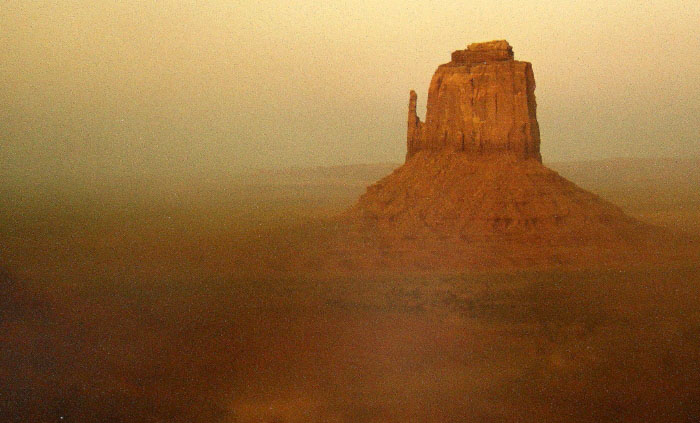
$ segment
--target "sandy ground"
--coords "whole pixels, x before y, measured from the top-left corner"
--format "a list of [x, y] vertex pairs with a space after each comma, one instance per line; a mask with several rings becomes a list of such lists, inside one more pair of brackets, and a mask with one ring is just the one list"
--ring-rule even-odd
[[[674, 265], [588, 271], [454, 272], [325, 274], [321, 272], [287, 273], [270, 269], [242, 273], [253, 249], [293, 255], [297, 224], [344, 209], [383, 168], [360, 169], [347, 183], [348, 169], [325, 169], [264, 176], [264, 182], [241, 183], [228, 190], [197, 190], [197, 194], [137, 198], [130, 202], [86, 201], [4, 204], [0, 233], [3, 267], [0, 313], [0, 420], [11, 422], [391, 422], [407, 421], [692, 422], [700, 420], [700, 269], [694, 258]], [[628, 177], [621, 182], [593, 178], [580, 182], [637, 217], [675, 231], [696, 234], [700, 197], [691, 185], [682, 185], [667, 175], [668, 186], [655, 179]], [[582, 164], [559, 170], [575, 175]], [[632, 167], [630, 175], [654, 173]], [[643, 196], [645, 190], [664, 194]]]

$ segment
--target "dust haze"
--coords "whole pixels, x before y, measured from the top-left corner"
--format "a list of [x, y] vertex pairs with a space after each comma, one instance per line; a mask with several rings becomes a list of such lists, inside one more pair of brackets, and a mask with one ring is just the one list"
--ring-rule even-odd
[[[55, 202], [2, 208], [3, 277], [0, 406], [4, 421], [176, 421], [189, 422], [477, 420], [492, 421], [692, 421], [700, 415], [698, 407], [700, 276], [695, 259], [663, 266], [588, 271], [545, 270], [475, 273], [416, 272], [342, 273], [287, 272], [264, 265], [298, 253], [294, 246], [307, 245], [308, 223], [338, 213], [351, 205], [370, 183], [397, 166], [390, 164], [266, 172], [208, 187], [183, 187], [168, 198], [130, 195], [127, 205], [111, 192], [111, 201]], [[621, 205], [634, 217], [698, 238], [699, 180], [690, 178], [699, 161], [694, 160], [552, 163], [553, 168]], [[614, 177], [603, 170], [611, 166], [621, 170]]]
[[136, 0], [91, 2], [7, 1], [0, 11], [0, 106], [0, 161], [3, 177], [25, 190], [51, 182], [51, 188], [74, 191], [95, 184], [129, 183], [139, 185], [150, 179], [159, 184], [248, 169], [391, 162], [402, 160], [406, 95], [413, 88], [425, 100], [430, 75], [447, 54], [470, 40], [508, 39], [516, 48], [516, 54], [532, 62], [537, 76], [539, 113], [544, 140], [543, 154], [551, 160], [579, 160], [618, 157], [677, 157], [700, 154], [697, 116], [700, 111], [700, 63], [697, 31], [700, 9], [695, 1], [659, 1], [643, 5], [633, 1], [593, 1], [578, 5], [564, 0], [543, 4], [533, 1], [498, 2], [476, 1], [462, 4], [440, 1], [429, 7], [417, 2], [347, 3], [188, 1], [166, 0], [151, 5]]
[[[700, 417], [700, 146], [700, 80], [699, 7], [692, 1], [664, 1], [642, 6], [631, 1], [539, 4], [533, 1], [409, 4], [230, 2], [76, 2], [9, 2], [0, 9], [0, 368], [0, 420], [10, 422], [401, 422], [502, 421], [549, 422], [696, 422]], [[431, 72], [466, 41], [507, 38], [535, 69], [544, 165], [665, 237], [650, 253], [613, 266], [595, 258], [612, 252], [596, 244], [574, 262], [486, 262], [478, 267], [436, 267], [449, 245], [420, 244], [429, 261], [392, 261], [394, 251], [374, 247], [362, 237], [351, 248], [337, 243], [350, 231], [338, 221], [372, 185], [401, 166], [406, 151], [406, 107], [410, 88], [417, 90], [421, 118]]]

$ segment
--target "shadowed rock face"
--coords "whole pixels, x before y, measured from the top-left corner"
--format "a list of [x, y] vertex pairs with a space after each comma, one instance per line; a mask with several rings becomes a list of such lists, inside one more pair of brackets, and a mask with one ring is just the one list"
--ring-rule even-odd
[[504, 40], [472, 44], [466, 49], [453, 52], [451, 61], [438, 67], [430, 84], [427, 106], [426, 123], [421, 122], [416, 113], [417, 96], [413, 90], [410, 94], [407, 143], [407, 160], [421, 150], [444, 150], [461, 151], [471, 155], [507, 154], [522, 159], [533, 158], [541, 161], [539, 128], [536, 117], [535, 84], [531, 63], [515, 61], [511, 46]]

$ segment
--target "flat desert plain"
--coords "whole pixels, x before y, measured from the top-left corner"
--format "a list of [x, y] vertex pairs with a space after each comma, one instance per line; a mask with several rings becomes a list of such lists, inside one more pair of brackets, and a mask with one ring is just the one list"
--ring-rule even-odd
[[323, 225], [316, 223], [349, 208], [368, 185], [397, 167], [391, 164], [308, 169], [221, 176], [207, 182], [175, 181], [46, 192], [32, 197], [4, 188], [0, 224], [2, 271], [0, 286], [0, 420], [11, 422], [490, 422], [695, 422], [700, 420], [700, 209], [699, 159], [613, 160], [547, 164], [563, 176], [622, 208], [627, 214], [678, 235], [681, 260], [651, 266], [640, 263], [618, 268], [563, 269], [419, 271], [296, 271], [265, 264], [295, 260], [300, 245], [308, 246]]

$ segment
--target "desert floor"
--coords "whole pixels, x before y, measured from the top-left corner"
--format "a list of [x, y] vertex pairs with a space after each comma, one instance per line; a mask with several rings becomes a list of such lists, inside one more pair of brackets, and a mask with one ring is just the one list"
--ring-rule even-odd
[[[664, 266], [633, 265], [621, 269], [414, 273], [405, 272], [293, 273], [250, 265], [256, 254], [293, 254], [299, 224], [339, 212], [351, 204], [365, 186], [391, 170], [392, 164], [258, 173], [194, 185], [185, 182], [152, 188], [124, 187], [67, 194], [59, 192], [30, 197], [12, 192], [0, 204], [0, 263], [5, 269], [0, 286], [0, 422], [462, 422], [466, 421], [573, 422], [700, 422], [700, 259]], [[640, 220], [700, 238], [700, 178], [696, 171], [699, 160], [619, 160], [551, 165], [561, 174], [617, 204]]]

